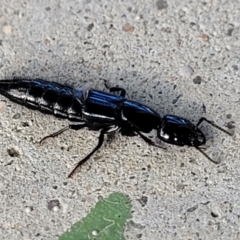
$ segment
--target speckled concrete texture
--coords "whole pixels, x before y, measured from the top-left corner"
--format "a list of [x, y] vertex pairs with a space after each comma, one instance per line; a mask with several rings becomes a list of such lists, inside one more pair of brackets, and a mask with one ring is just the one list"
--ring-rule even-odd
[[1, 0], [0, 9], [0, 78], [19, 77], [37, 78], [80, 86], [87, 82], [97, 89], [104, 90], [104, 78], [110, 86], [119, 86], [126, 89], [128, 98], [148, 105], [153, 108], [162, 116], [166, 114], [176, 114], [187, 118], [196, 123], [200, 117], [205, 116], [230, 131], [234, 131], [234, 136], [230, 137], [203, 123], [202, 129], [208, 138], [206, 153], [221, 163], [215, 165], [193, 148], [180, 148], [167, 145], [167, 152], [148, 145], [138, 137], [129, 138], [118, 135], [110, 141], [106, 141], [103, 148], [82, 167], [80, 172], [71, 179], [66, 178], [76, 163], [93, 149], [97, 142], [97, 133], [83, 130], [77, 132], [69, 131], [54, 139], [48, 139], [43, 145], [38, 144], [41, 138], [66, 126], [69, 122], [22, 107], [0, 96], [0, 233], [1, 239], [21, 240], [36, 239], [56, 239], [75, 222], [85, 216], [101, 197], [107, 196], [113, 192], [122, 192], [130, 197], [134, 215], [127, 225], [125, 233], [126, 239], [156, 240], [167, 239], [240, 239], [240, 145], [239, 141], [240, 91], [239, 73], [240, 63], [240, 1], [191, 1], [184, 0], [166, 1], [162, 0], [148, 1], [114, 1], [34, 0], [25, 1]]

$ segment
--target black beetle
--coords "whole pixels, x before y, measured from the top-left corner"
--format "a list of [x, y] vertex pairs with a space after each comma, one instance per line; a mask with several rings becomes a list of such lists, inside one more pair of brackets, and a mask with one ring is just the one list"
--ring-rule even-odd
[[[104, 136], [113, 132], [119, 131], [123, 136], [134, 136], [138, 135], [149, 144], [159, 147], [164, 148], [164, 147], [156, 143], [143, 134], [149, 133], [153, 130], [157, 130], [157, 137], [164, 142], [179, 146], [187, 145], [197, 149], [209, 159], [214, 162], [211, 158], [202, 151], [200, 147], [206, 144], [206, 138], [202, 131], [198, 128], [201, 123], [205, 121], [220, 130], [230, 135], [230, 133], [205, 118], [201, 118], [196, 125], [184, 118], [172, 115], [167, 115], [162, 118], [157, 112], [145, 105], [129, 100], [125, 98], [126, 90], [117, 87], [109, 88], [110, 92], [105, 92], [92, 89], [86, 84], [81, 88], [74, 88], [54, 82], [50, 82], [39, 79], [32, 80], [30, 79], [15, 79], [11, 80], [4, 80], [0, 81], [0, 93], [13, 101], [28, 107], [39, 110], [45, 113], [53, 114], [58, 117], [65, 118], [78, 124], [71, 124], [63, 129], [42, 139], [41, 142], [47, 138], [56, 136], [62, 133], [68, 129], [78, 130], [87, 127], [89, 130], [100, 131], [97, 146], [84, 158], [78, 163], [68, 177], [72, 176], [78, 168], [81, 165], [89, 159], [102, 145], [104, 140]], [[120, 94], [116, 95], [112, 92], [119, 92]]]

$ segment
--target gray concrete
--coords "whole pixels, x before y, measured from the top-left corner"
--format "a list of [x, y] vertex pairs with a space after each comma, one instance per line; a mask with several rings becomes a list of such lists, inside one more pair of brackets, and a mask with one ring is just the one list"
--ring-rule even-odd
[[76, 1], [72, 0], [64, 1], [27, 1], [1, 0], [0, 9], [0, 77], [4, 78], [16, 76], [38, 78], [81, 86], [85, 82], [89, 82], [94, 88], [104, 89], [102, 78], [107, 79], [110, 86], [119, 85], [127, 90], [129, 98], [146, 104], [152, 107], [162, 115], [171, 113], [186, 117], [196, 122], [202, 116], [206, 116], [222, 126], [236, 125], [234, 137], [230, 137], [204, 124], [203, 129], [209, 139], [207, 153], [215, 159], [221, 159], [221, 163], [216, 166], [193, 148], [181, 148], [169, 146], [167, 151], [148, 146], [139, 137], [127, 138], [118, 135], [82, 167], [81, 171], [70, 180], [65, 178], [76, 163], [94, 147], [97, 141], [97, 133], [85, 131], [67, 132], [55, 139], [50, 139], [40, 146], [38, 142], [42, 137], [67, 125], [68, 121], [61, 120], [25, 108], [0, 97], [0, 166], [0, 239], [54, 239], [78, 220], [85, 216], [101, 197], [117, 191], [127, 194], [132, 199], [133, 217], [126, 229], [126, 239], [240, 239], [240, 163], [239, 159], [240, 91], [239, 72], [240, 40], [240, 1], [154, 1]]

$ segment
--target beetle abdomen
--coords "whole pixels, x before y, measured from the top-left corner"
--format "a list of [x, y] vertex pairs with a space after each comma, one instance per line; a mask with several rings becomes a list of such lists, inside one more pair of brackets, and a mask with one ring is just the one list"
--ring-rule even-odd
[[82, 95], [81, 90], [76, 90], [73, 88], [66, 86], [53, 82], [49, 82], [39, 79], [33, 80], [23, 79], [9, 80], [0, 81], [0, 93], [8, 98], [13, 101], [21, 104], [27, 107], [34, 109], [39, 110], [45, 113], [53, 114], [60, 117], [67, 118], [70, 120], [81, 120], [81, 108], [82, 110], [81, 97]]

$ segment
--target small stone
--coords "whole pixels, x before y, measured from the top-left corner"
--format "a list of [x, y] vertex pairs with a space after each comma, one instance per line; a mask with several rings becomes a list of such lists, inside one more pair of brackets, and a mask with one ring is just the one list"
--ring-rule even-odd
[[147, 196], [142, 196], [141, 199], [138, 200], [140, 203], [143, 208], [147, 203], [148, 199], [148, 197]]
[[233, 24], [229, 24], [229, 29], [227, 31], [227, 36], [232, 36], [232, 33], [234, 29], [234, 25]]
[[93, 29], [94, 25], [93, 23], [92, 23], [88, 25], [87, 30], [90, 31]]
[[238, 66], [236, 65], [234, 65], [232, 66], [233, 70], [237, 71], [238, 70]]
[[7, 35], [11, 34], [12, 30], [12, 27], [9, 25], [5, 25], [5, 27], [4, 25], [2, 29], [3, 31], [6, 35]]
[[125, 24], [124, 24], [122, 29], [124, 30], [122, 31], [129, 32], [133, 32], [135, 28], [133, 27], [135, 26], [130, 25], [132, 24], [127, 23]]
[[59, 209], [59, 206], [54, 206], [52, 210], [55, 212], [59, 211], [60, 207]]
[[198, 205], [196, 205], [187, 209], [187, 212], [191, 212], [195, 211], [198, 207]]
[[54, 200], [49, 201], [47, 206], [49, 210], [56, 211], [58, 211], [60, 208], [60, 204], [59, 200], [56, 199]]
[[186, 65], [184, 66], [182, 66], [179, 71], [179, 74], [183, 77], [190, 78], [194, 72], [194, 71], [190, 66]]
[[208, 42], [209, 40], [209, 36], [206, 34], [202, 33], [201, 36], [201, 38], [204, 40], [202, 41]]
[[160, 10], [167, 8], [168, 6], [167, 2], [164, 0], [158, 0], [156, 3], [157, 9]]
[[45, 45], [50, 45], [51, 43], [52, 42], [48, 39], [45, 39], [44, 41]]
[[215, 218], [219, 216], [217, 213], [211, 212], [211, 216]]
[[28, 206], [26, 207], [25, 208], [25, 212], [27, 213], [31, 213], [29, 212], [33, 211], [33, 207], [29, 206]]
[[223, 125], [225, 126], [229, 129], [234, 129], [235, 127], [235, 122], [233, 121], [231, 121]]
[[193, 80], [194, 84], [200, 84], [202, 80], [203, 79], [199, 76], [195, 77]]
[[16, 113], [13, 117], [13, 119], [19, 119], [21, 117], [20, 113]]
[[12, 147], [13, 148], [9, 148], [7, 151], [9, 155], [9, 156], [14, 157], [18, 157], [20, 154], [18, 150]]

